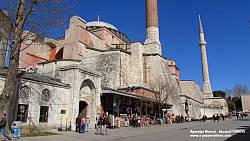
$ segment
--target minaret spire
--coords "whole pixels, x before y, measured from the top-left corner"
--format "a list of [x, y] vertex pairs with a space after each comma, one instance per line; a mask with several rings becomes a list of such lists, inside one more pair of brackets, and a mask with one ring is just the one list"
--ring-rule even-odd
[[200, 15], [198, 16], [199, 18], [199, 30], [200, 38], [199, 45], [201, 49], [202, 63], [202, 69], [203, 85], [203, 93], [205, 96], [206, 97], [213, 97], [212, 92], [209, 76], [208, 64], [206, 50], [206, 43], [204, 35], [204, 33], [201, 20]]
[[204, 33], [203, 29], [200, 15], [198, 16], [199, 20], [199, 27], [200, 41], [200, 46], [204, 44], [205, 45], [206, 45], [205, 36], [204, 38]]
[[98, 14], [97, 21], [100, 22], [100, 16]]
[[203, 31], [202, 22], [201, 24], [201, 19], [200, 15], [198, 15], [199, 21], [199, 29], [200, 33], [204, 33]]

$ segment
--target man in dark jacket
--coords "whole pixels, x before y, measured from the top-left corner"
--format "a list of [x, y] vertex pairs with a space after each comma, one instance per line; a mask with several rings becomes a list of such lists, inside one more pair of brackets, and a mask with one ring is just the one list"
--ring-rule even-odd
[[213, 117], [214, 123], [216, 120], [216, 118], [214, 114]]
[[96, 134], [99, 135], [97, 134], [102, 134], [102, 126], [103, 118], [99, 115], [98, 114], [96, 118], [97, 122], [97, 125], [96, 130], [97, 128]]
[[8, 140], [12, 140], [8, 133], [7, 134], [6, 127], [7, 121], [6, 114], [2, 114], [1, 116], [0, 114], [0, 131], [4, 137], [6, 141], [6, 138]]
[[106, 114], [104, 114], [102, 125], [103, 125], [103, 130], [102, 134], [103, 132], [103, 136], [105, 131], [106, 135], [108, 135], [107, 129], [106, 125], [107, 126], [109, 123], [108, 124], [109, 120]]
[[80, 116], [79, 114], [78, 117], [76, 119], [76, 132], [80, 132], [80, 125], [81, 121]]

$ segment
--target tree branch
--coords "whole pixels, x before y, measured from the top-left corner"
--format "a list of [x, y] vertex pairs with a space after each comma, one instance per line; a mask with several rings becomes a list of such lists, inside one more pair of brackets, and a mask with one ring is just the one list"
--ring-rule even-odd
[[37, 0], [32, 0], [30, 4], [29, 8], [25, 15], [24, 20], [24, 24], [25, 22], [26, 21], [28, 17], [31, 13], [35, 4], [37, 4]]

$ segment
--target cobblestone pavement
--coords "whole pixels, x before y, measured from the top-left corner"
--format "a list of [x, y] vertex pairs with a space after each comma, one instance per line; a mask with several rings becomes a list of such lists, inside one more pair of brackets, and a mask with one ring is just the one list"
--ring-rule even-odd
[[[227, 120], [218, 122], [208, 121], [204, 123], [199, 121], [195, 122], [186, 123], [178, 124], [171, 124], [154, 126], [137, 128], [130, 127], [126, 127], [118, 129], [108, 129], [108, 135], [95, 135], [95, 130], [91, 130], [91, 131], [85, 134], [80, 134], [73, 132], [62, 132], [62, 135], [49, 136], [43, 137], [36, 137], [22, 138], [21, 141], [83, 141], [81, 140], [90, 141], [191, 141], [195, 140], [200, 141], [198, 140], [207, 141], [250, 141], [250, 119], [240, 120], [242, 121], [231, 119]], [[237, 134], [231, 137], [202, 137], [204, 138], [198, 137], [190, 137], [192, 131], [198, 132], [208, 130], [207, 132], [211, 132], [216, 129], [216, 135], [219, 130], [232, 130], [237, 131], [243, 130], [247, 132], [243, 134]], [[215, 135], [214, 133], [203, 133], [202, 135]], [[200, 135], [197, 133], [192, 133], [195, 135]], [[225, 133], [224, 135], [229, 135]]]

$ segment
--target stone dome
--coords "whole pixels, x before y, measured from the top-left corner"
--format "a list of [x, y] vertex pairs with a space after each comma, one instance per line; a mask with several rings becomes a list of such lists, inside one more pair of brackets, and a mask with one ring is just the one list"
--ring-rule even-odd
[[89, 22], [85, 25], [88, 27], [104, 27], [116, 30], [118, 31], [118, 29], [114, 26], [108, 23], [100, 21], [92, 21], [94, 22]]

